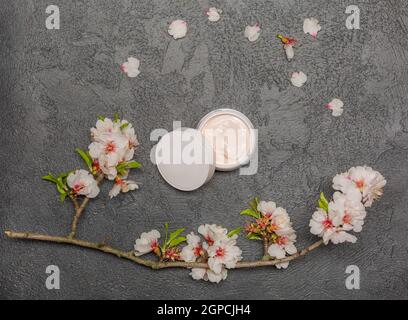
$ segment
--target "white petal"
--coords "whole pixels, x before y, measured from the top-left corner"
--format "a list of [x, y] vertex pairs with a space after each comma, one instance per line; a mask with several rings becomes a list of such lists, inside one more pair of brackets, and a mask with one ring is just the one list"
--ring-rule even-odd
[[126, 73], [127, 73], [128, 76], [132, 78], [137, 77], [140, 73], [139, 69], [140, 65], [140, 61], [137, 59], [133, 57], [129, 57], [127, 62], [123, 63], [121, 66], [121, 70]]
[[207, 12], [207, 14], [209, 21], [214, 22], [215, 22], [219, 21], [221, 17], [220, 15], [222, 12], [222, 10], [220, 10], [214, 7], [211, 7]]
[[289, 61], [293, 59], [294, 57], [294, 53], [295, 55], [293, 45], [286, 45], [285, 44], [284, 49], [286, 53], [287, 58]]
[[187, 24], [185, 21], [181, 20], [174, 20], [170, 25], [168, 29], [168, 33], [175, 39], [180, 39], [185, 37], [187, 33]]
[[301, 72], [295, 72], [292, 74], [291, 81], [293, 85], [297, 87], [301, 87], [306, 83], [308, 78], [307, 77], [304, 73], [300, 71]]
[[190, 245], [188, 245], [183, 248], [180, 254], [181, 259], [186, 262], [195, 262], [196, 260], [196, 258], [194, 252], [194, 247]]
[[222, 263], [219, 259], [215, 258], [211, 258], [208, 260], [208, 264], [211, 270], [218, 274], [221, 273], [222, 267]]
[[206, 274], [206, 269], [194, 268], [190, 274], [194, 280], [202, 280]]
[[288, 243], [290, 244], [285, 245], [285, 249], [286, 251], [289, 255], [293, 255], [297, 253], [297, 249], [293, 243]]
[[109, 191], [109, 196], [111, 199], [119, 195], [119, 194], [121, 190], [121, 186], [117, 184], [114, 184], [114, 185], [110, 192]]
[[261, 30], [259, 25], [258, 23], [253, 26], [247, 26], [244, 33], [245, 37], [251, 42], [257, 41], [260, 36], [260, 32]]
[[278, 264], [275, 265], [277, 269], [287, 269], [289, 265], [289, 262], [287, 262]]
[[228, 270], [224, 269], [219, 273], [216, 273], [211, 270], [207, 270], [207, 276], [209, 281], [213, 283], [218, 283], [227, 278], [227, 271]]
[[321, 27], [318, 20], [314, 18], [309, 18], [311, 19], [305, 19], [304, 21], [303, 30], [304, 28], [304, 33], [309, 34], [316, 38], [318, 33], [321, 29]]
[[280, 246], [276, 244], [274, 244], [269, 247], [268, 252], [271, 257], [279, 259], [282, 259], [286, 257], [286, 253], [284, 249]]

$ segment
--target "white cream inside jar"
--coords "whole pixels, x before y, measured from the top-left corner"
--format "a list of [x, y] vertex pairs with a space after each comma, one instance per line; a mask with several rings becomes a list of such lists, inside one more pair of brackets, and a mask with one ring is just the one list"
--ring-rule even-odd
[[235, 110], [229, 109], [220, 109], [212, 112], [204, 117], [199, 124], [198, 129], [202, 134], [211, 144], [214, 150], [215, 158], [216, 170], [221, 171], [231, 171], [239, 168], [249, 162], [255, 146], [255, 141], [254, 128], [250, 120], [243, 114]]

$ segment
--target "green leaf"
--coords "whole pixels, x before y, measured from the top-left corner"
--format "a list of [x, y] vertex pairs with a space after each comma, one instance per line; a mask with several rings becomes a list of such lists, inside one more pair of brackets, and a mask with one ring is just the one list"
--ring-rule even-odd
[[46, 176], [42, 177], [43, 180], [51, 182], [56, 184], [57, 182], [57, 178], [56, 178], [50, 173]]
[[84, 161], [90, 170], [91, 172], [92, 170], [92, 166], [93, 162], [88, 152], [86, 152], [78, 148], [77, 147], [76, 151]]
[[253, 233], [249, 233], [246, 237], [247, 239], [252, 240], [262, 240], [262, 238], [259, 234]]
[[119, 174], [121, 175], [125, 174], [127, 170], [132, 169], [140, 168], [142, 166], [139, 162], [133, 161], [127, 161], [129, 162], [124, 162], [118, 165], [116, 168]]
[[60, 196], [60, 201], [63, 202], [64, 202], [66, 198], [68, 195], [67, 193], [61, 193]]
[[138, 162], [134, 161], [130, 161], [128, 162], [127, 163], [127, 168], [130, 169], [134, 169], [142, 167], [142, 164]]
[[318, 201], [319, 208], [323, 209], [324, 211], [328, 212], [328, 208], [329, 204], [328, 201], [325, 196], [323, 192], [320, 195], [320, 197]]
[[184, 228], [180, 228], [182, 229], [179, 229], [175, 231], [170, 234], [170, 239], [169, 237], [168, 243], [170, 243], [175, 239], [182, 233], [186, 230]]
[[252, 210], [254, 209], [245, 209], [247, 210], [243, 210], [240, 214], [240, 215], [244, 215], [252, 217], [256, 219], [260, 218], [261, 216], [259, 212], [257, 211]]
[[129, 124], [127, 121], [126, 123], [122, 124], [120, 128], [123, 129], [127, 128], [129, 125]]
[[187, 239], [186, 237], [178, 237], [174, 239], [169, 243], [168, 248], [169, 246], [169, 248], [178, 246], [180, 244], [188, 240]]
[[249, 206], [253, 211], [258, 212], [259, 212], [258, 210], [258, 206], [260, 201], [259, 197], [255, 197], [250, 203], [249, 201]]
[[114, 122], [117, 123], [120, 121], [120, 115], [117, 113], [115, 113], [114, 116]]
[[61, 173], [58, 178], [59, 179], [64, 179], [68, 177], [69, 173]]
[[103, 116], [99, 116], [101, 115], [97, 116], [97, 119], [103, 121], [105, 120], [105, 117]]
[[162, 247], [161, 248], [162, 252], [166, 252], [165, 251], [167, 247], [168, 241], [168, 239], [169, 223], [165, 223], [165, 240]]
[[65, 187], [63, 187], [59, 184], [57, 184], [56, 187], [57, 187], [57, 191], [61, 194], [65, 194], [66, 192], [67, 191], [63, 188]]
[[241, 233], [242, 229], [240, 226], [239, 228], [237, 228], [228, 233], [228, 237], [230, 238], [240, 233]]

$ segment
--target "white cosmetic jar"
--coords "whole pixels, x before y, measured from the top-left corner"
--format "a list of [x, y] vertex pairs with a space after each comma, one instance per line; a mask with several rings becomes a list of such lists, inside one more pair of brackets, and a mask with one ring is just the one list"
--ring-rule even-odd
[[210, 142], [213, 148], [215, 156], [215, 166], [217, 171], [232, 171], [248, 164], [252, 156], [255, 151], [256, 141], [255, 129], [251, 121], [241, 112], [231, 109], [219, 109], [211, 112], [202, 118], [198, 125], [197, 130], [201, 132], [204, 137]]
[[155, 148], [155, 161], [159, 171], [166, 182], [175, 188], [182, 191], [193, 191], [198, 189], [209, 181], [213, 176], [215, 171], [214, 152], [211, 144], [207, 142], [204, 136], [197, 130], [189, 128], [180, 128], [163, 136]]

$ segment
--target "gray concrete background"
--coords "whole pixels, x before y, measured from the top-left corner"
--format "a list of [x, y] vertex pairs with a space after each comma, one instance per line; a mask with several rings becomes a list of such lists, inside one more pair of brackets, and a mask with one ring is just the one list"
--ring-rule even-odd
[[[134, 123], [142, 144], [136, 158], [145, 164], [143, 170], [133, 177], [144, 184], [140, 191], [107, 201], [108, 185], [104, 185], [102, 196], [90, 205], [79, 227], [79, 237], [97, 241], [111, 236], [110, 244], [128, 250], [141, 232], [160, 227], [168, 220], [173, 227], [185, 227], [189, 232], [204, 222], [218, 223], [230, 228], [245, 222], [238, 214], [253, 195], [273, 200], [288, 210], [298, 234], [298, 247], [302, 248], [316, 240], [309, 232], [308, 224], [320, 191], [331, 192], [331, 177], [353, 166], [367, 164], [382, 172], [388, 181], [383, 199], [370, 210], [367, 222], [357, 244], [325, 247], [292, 264], [288, 270], [264, 269], [231, 271], [227, 280], [219, 285], [193, 281], [186, 270], [151, 271], [103, 254], [71, 247], [8, 240], [0, 235], [0, 299], [64, 299], [174, 299], [181, 298], [204, 299], [365, 299], [408, 298], [408, 192], [408, 117], [407, 113], [408, 71], [408, 8], [405, 0], [321, 0], [229, 1], [101, 0], [80, 1], [2, 0], [0, 4], [1, 154], [1, 196], [0, 229], [66, 234], [71, 220], [71, 203], [60, 204], [53, 186], [41, 181], [40, 177], [49, 171], [57, 173], [82, 166], [74, 151], [76, 147], [87, 148], [89, 130], [98, 114], [111, 115], [117, 111]], [[260, 130], [260, 164], [258, 175], [246, 177], [234, 173], [218, 173], [208, 185], [195, 193], [180, 193], [165, 184], [149, 160], [151, 131], [157, 128], [171, 129], [172, 120], [183, 120], [183, 125], [193, 126], [209, 111], [222, 107], [232, 107], [244, 112]], [[299, 38], [302, 46], [297, 48], [295, 60], [288, 64], [275, 36], [279, 32]], [[187, 38], [176, 42], [166, 34], [167, 24], [178, 17], [187, 20], [190, 26]], [[119, 66], [131, 54], [141, 59], [141, 75], [131, 80], [119, 72]], [[50, 31], [45, 28], [45, 8], [51, 4], [59, 5], [61, 12], [61, 31]], [[51, 263], [61, 268], [61, 291], [48, 291], [45, 287], [45, 269]], [[353, 264], [361, 268], [361, 291], [348, 291], [345, 287], [345, 268]], [[347, 31], [345, 8], [351, 4], [360, 5], [362, 30]], [[306, 17], [318, 17], [323, 27], [317, 42], [304, 35], [301, 27]], [[335, 96], [345, 101], [345, 113], [340, 119], [333, 118], [323, 107]], [[262, 24], [262, 37], [257, 43], [249, 43], [243, 36], [243, 28], [258, 21]], [[301, 90], [290, 85], [289, 75], [297, 69], [308, 73], [309, 81]], [[210, 24], [202, 13], [212, 4], [225, 11], [220, 23]], [[260, 255], [259, 244], [241, 239], [239, 243], [247, 260]]]

